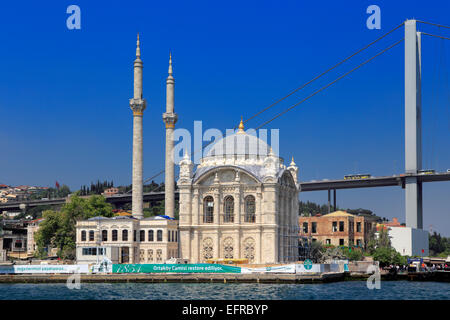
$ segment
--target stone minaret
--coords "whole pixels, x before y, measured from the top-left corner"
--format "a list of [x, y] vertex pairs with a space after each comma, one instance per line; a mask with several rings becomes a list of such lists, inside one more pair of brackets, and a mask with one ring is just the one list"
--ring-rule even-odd
[[175, 204], [174, 193], [175, 189], [174, 180], [174, 165], [173, 142], [173, 135], [175, 123], [177, 122], [177, 115], [174, 111], [174, 79], [172, 75], [173, 72], [172, 67], [172, 59], [170, 53], [168, 75], [166, 82], [166, 112], [162, 114], [166, 129], [166, 141], [165, 164], [165, 215], [174, 218], [174, 208]]
[[139, 33], [137, 39], [136, 58], [134, 62], [134, 97], [130, 101], [130, 106], [133, 112], [133, 144], [132, 193], [132, 215], [139, 219], [143, 218], [143, 113], [146, 107], [146, 102], [143, 98], [142, 81], [142, 75], [143, 63], [140, 57], [140, 48]]

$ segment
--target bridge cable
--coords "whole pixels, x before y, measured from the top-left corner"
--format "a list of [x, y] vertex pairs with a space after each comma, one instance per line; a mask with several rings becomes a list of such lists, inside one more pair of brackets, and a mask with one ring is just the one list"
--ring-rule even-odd
[[[145, 185], [145, 183], [157, 177], [166, 171], [164, 170], [161, 171], [155, 175], [143, 181], [143, 185]], [[125, 194], [131, 193], [132, 192], [132, 188], [131, 190], [127, 191]], [[150, 190], [153, 191], [155, 190]], [[156, 187], [155, 189], [157, 189]]]
[[165, 170], [161, 170], [160, 172], [153, 176], [145, 180], [144, 180], [143, 184], [144, 184], [149, 181], [157, 177], [163, 173], [165, 172]]
[[339, 62], [330, 68], [310, 80], [299, 87], [295, 89], [285, 96], [279, 99], [270, 105], [244, 121], [242, 122], [245, 123], [249, 121], [268, 110], [280, 102], [284, 100], [293, 94], [302, 89], [331, 71], [361, 52], [382, 39], [404, 25], [404, 22], [399, 25], [386, 33], [355, 52], [349, 56]]
[[[322, 91], [343, 78], [354, 71], [358, 69], [372, 60], [376, 57], [387, 51], [402, 42], [404, 39], [404, 38], [391, 45], [362, 63], [348, 72], [344, 74], [330, 83], [316, 91], [312, 94], [307, 97], [296, 104], [287, 109], [268, 121], [254, 129], [256, 130], [264, 126], [279, 117], [293, 108], [304, 102], [318, 93]], [[351, 56], [345, 59], [338, 64], [331, 68], [327, 71], [310, 81], [306, 84], [301, 87], [297, 88], [296, 91], [300, 90], [303, 87], [317, 79], [326, 73], [330, 71], [350, 58], [363, 50], [374, 43], [380, 40], [390, 33], [394, 31], [403, 25], [403, 23], [401, 24], [384, 35], [371, 43]], [[200, 151], [204, 150], [208, 146], [216, 140], [212, 140], [205, 145], [194, 151], [191, 156]], [[146, 182], [160, 175], [166, 171], [164, 169], [157, 174], [152, 177], [145, 180]], [[268, 109], [268, 107], [245, 121], [246, 122], [260, 114]], [[288, 95], [277, 102], [277, 103], [288, 97]], [[294, 93], [292, 91], [290, 95]], [[272, 104], [273, 107], [276, 104]]]
[[317, 90], [302, 100], [281, 112], [274, 117], [255, 128], [255, 130], [256, 130], [266, 125], [279, 117], [283, 115], [295, 107], [306, 101], [320, 92], [334, 84], [351, 73], [355, 71], [375, 58], [380, 55], [394, 47], [404, 41], [404, 37], [402, 39], [389, 46], [378, 53], [357, 66], [331, 82]]
[[[284, 100], [296, 92], [304, 88], [313, 82], [336, 68], [353, 57], [366, 49], [382, 39], [404, 25], [404, 21], [400, 24], [386, 33], [350, 55], [333, 66], [297, 88], [292, 91], [287, 95], [279, 99], [267, 107], [260, 111], [255, 114], [242, 122], [245, 123], [253, 119], [264, 112], [268, 110], [280, 102]], [[196, 150], [190, 155], [192, 156], [198, 152], [203, 150], [216, 140], [212, 140], [205, 145], [201, 147], [197, 150]], [[145, 180], [144, 184], [150, 180], [157, 177], [166, 171], [164, 169], [157, 174], [152, 177]], [[235, 125], [234, 130], [238, 127]]]
[[[446, 92], [447, 93], [448, 103], [446, 103], [447, 107], [446, 109], [448, 113], [448, 129], [450, 132], [450, 96], [449, 83], [448, 74], [447, 63], [445, 57], [445, 45], [443, 48], [444, 52], [443, 54], [444, 60], [443, 58], [444, 63], [443, 67], [444, 83], [444, 92]], [[445, 96], [443, 97], [444, 101], [445, 101]]]
[[[242, 122], [245, 123], [256, 117], [264, 112], [268, 110], [280, 102], [284, 100], [296, 92], [304, 88], [313, 82], [336, 68], [353, 57], [366, 49], [387, 36], [404, 25], [404, 22], [403, 22], [397, 26], [386, 33], [355, 52], [320, 74], [292, 91], [287, 95], [279, 99], [270, 105], [244, 121]], [[205, 145], [201, 147], [197, 150], [196, 150], [190, 155], [192, 156], [198, 152], [203, 150], [216, 140], [212, 140]], [[152, 179], [157, 177], [166, 171], [164, 169], [157, 174], [152, 177], [145, 180], [144, 183]], [[238, 128], [235, 125], [234, 129]]]
[[423, 23], [423, 24], [427, 24], [439, 27], [444, 28], [450, 29], [450, 26], [447, 26], [435, 23], [428, 22], [419, 20], [416, 20], [416, 22]]
[[450, 40], [450, 38], [449, 37], [439, 36], [441, 35], [436, 35], [424, 32], [420, 32], [421, 34], [430, 36], [439, 38], [447, 40]]

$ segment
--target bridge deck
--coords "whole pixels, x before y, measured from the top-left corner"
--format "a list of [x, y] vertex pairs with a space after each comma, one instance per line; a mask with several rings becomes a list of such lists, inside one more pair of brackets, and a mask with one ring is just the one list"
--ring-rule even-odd
[[[343, 189], [378, 187], [399, 186], [403, 187], [405, 182], [405, 177], [417, 177], [418, 182], [429, 182], [450, 181], [450, 173], [436, 173], [434, 174], [400, 175], [377, 177], [373, 177], [366, 179], [346, 180], [342, 179], [336, 180], [326, 180], [318, 181], [300, 182], [301, 192], [318, 191], [324, 190]], [[60, 205], [66, 203], [66, 198], [57, 199], [9, 202], [8, 203], [0, 204], [0, 210], [20, 210], [20, 204], [25, 204], [29, 207], [48, 205]], [[131, 202], [132, 194], [120, 194], [106, 197], [106, 201], [110, 203], [120, 203]], [[164, 200], [164, 191], [160, 192], [152, 192], [144, 193], [144, 201], [159, 201]], [[175, 196], [177, 199], [179, 195], [177, 189], [175, 192]]]

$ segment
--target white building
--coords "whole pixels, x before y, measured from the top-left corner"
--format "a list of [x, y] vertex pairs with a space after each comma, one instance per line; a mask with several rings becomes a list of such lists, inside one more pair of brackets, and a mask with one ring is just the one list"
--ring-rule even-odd
[[113, 218], [100, 217], [96, 217], [86, 220], [78, 221], [76, 225], [76, 253], [77, 263], [95, 263], [103, 260], [104, 256], [114, 263], [163, 263], [167, 260], [178, 257], [178, 221], [167, 217], [158, 216], [141, 219], [125, 216], [111, 217]]
[[428, 231], [424, 230], [407, 227], [389, 227], [388, 234], [390, 236], [391, 246], [397, 250], [401, 255], [406, 256], [429, 256], [429, 238]]

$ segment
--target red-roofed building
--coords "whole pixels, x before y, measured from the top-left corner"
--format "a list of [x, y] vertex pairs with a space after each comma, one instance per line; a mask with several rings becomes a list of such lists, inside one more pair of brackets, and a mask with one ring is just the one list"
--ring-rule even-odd
[[405, 225], [403, 225], [399, 222], [397, 218], [394, 217], [392, 221], [390, 221], [382, 223], [378, 223], [376, 227], [377, 231], [380, 231], [381, 229], [386, 230], [390, 227], [405, 227]]

